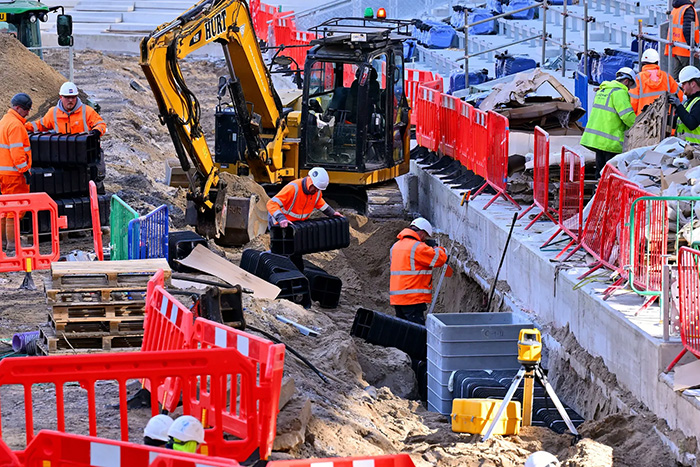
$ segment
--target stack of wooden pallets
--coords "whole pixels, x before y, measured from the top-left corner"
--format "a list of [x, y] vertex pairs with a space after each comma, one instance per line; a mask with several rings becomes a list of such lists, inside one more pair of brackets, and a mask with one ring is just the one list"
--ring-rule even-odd
[[95, 351], [135, 350], [140, 348], [143, 335], [143, 324], [147, 283], [158, 269], [164, 269], [166, 280], [169, 284], [171, 271], [165, 259], [89, 262], [58, 262], [52, 264], [51, 277], [46, 285], [47, 302], [51, 307], [47, 324], [40, 327], [39, 349], [45, 354], [79, 353]]

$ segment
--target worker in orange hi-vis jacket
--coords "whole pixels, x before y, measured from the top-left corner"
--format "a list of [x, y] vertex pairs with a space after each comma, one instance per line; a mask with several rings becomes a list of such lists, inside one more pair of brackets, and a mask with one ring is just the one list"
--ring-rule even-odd
[[647, 106], [666, 93], [677, 94], [682, 102], [683, 95], [676, 80], [665, 72], [661, 70], [658, 64], [659, 60], [659, 55], [657, 51], [653, 49], [648, 49], [643, 52], [641, 63], [642, 67], [636, 78], [636, 86], [629, 90], [630, 99], [632, 107], [636, 115], [639, 115]]
[[61, 87], [59, 93], [59, 101], [56, 106], [50, 108], [42, 119], [32, 122], [27, 122], [26, 127], [28, 131], [39, 132], [44, 132], [51, 131], [63, 134], [72, 134], [90, 132], [100, 137], [106, 133], [106, 124], [96, 111], [82, 102], [78, 96], [79, 92], [77, 86], [71, 82], [66, 82]]

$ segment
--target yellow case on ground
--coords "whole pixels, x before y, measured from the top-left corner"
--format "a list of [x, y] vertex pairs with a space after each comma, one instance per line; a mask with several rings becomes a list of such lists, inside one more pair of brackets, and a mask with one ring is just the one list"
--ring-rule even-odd
[[[459, 432], [477, 434], [485, 434], [496, 414], [503, 400], [493, 399], [454, 399], [452, 409], [452, 431]], [[519, 401], [511, 401], [502, 415], [492, 434], [503, 435], [517, 435], [519, 432], [522, 418], [521, 411], [521, 405]]]

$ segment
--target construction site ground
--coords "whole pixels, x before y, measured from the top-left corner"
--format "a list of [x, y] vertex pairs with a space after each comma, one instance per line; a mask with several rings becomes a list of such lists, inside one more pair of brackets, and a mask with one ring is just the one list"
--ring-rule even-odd
[[[677, 466], [669, 449], [652, 433], [666, 430], [665, 424], [633, 399], [626, 401], [635, 414], [617, 414], [613, 404], [601, 404], [602, 409], [579, 428], [584, 438], [574, 445], [571, 435], [559, 435], [545, 428], [523, 427], [519, 436], [494, 437], [485, 443], [476, 442], [474, 435], [452, 433], [448, 417], [427, 411], [417, 399], [416, 382], [408, 356], [397, 350], [373, 346], [350, 336], [350, 328], [358, 306], [392, 313], [388, 302], [389, 250], [398, 232], [408, 224], [402, 219], [378, 222], [347, 211], [351, 226], [351, 246], [343, 250], [309, 255], [309, 259], [343, 279], [343, 292], [338, 309], [304, 308], [287, 301], [244, 299], [246, 321], [270, 333], [301, 353], [331, 379], [326, 383], [288, 352], [285, 359], [285, 377], [294, 379], [295, 393], [280, 414], [273, 459], [410, 453], [418, 466], [520, 466], [531, 451], [548, 450], [569, 466]], [[107, 159], [106, 188], [143, 214], [164, 203], [170, 207], [171, 229], [184, 229], [185, 191], [164, 185], [164, 160], [175, 155], [166, 129], [159, 123], [156, 105], [138, 66], [138, 57], [86, 51], [76, 55], [75, 82], [100, 105], [109, 130], [102, 143]], [[33, 96], [36, 109], [45, 109], [54, 102], [63, 77], [47, 72], [47, 66], [14, 42], [0, 43], [0, 54], [7, 65], [0, 70], [3, 83], [2, 103], [16, 92], [26, 92]], [[14, 333], [29, 331], [46, 322], [48, 311], [42, 285], [49, 272], [39, 271], [32, 273], [39, 289], [33, 293], [18, 289], [24, 274], [0, 274], [0, 339], [10, 339]], [[203, 128], [212, 145], [218, 76], [225, 73], [224, 63], [211, 60], [182, 62], [183, 75], [201, 102]], [[480, 311], [484, 305], [484, 290], [462, 272], [450, 279], [437, 304], [436, 313]], [[4, 387], [1, 394], [3, 407], [3, 440], [16, 450], [24, 445], [24, 413], [21, 388]], [[97, 388], [98, 435], [114, 439], [119, 435], [116, 383], [107, 380]], [[601, 394], [593, 383], [561, 374], [555, 379], [565, 401], [575, 409]], [[77, 383], [67, 389], [67, 431], [87, 434], [86, 392]], [[34, 429], [55, 428], [55, 397], [50, 387], [34, 387]], [[579, 351], [578, 361], [586, 361], [599, 380], [615, 380], [600, 361], [586, 354], [564, 328], [552, 331]], [[150, 409], [133, 409], [129, 414], [130, 440], [140, 442]], [[93, 249], [90, 234], [63, 238], [62, 251]], [[302, 336], [296, 329], [275, 319], [278, 314], [320, 331], [317, 338]], [[249, 243], [248, 248], [267, 249], [268, 237], [264, 235]], [[239, 261], [242, 249], [218, 249], [234, 262]], [[470, 255], [463, 249], [455, 256], [467, 263]], [[249, 181], [241, 181], [240, 193], [250, 190]], [[133, 380], [129, 391], [136, 392], [141, 386]], [[562, 365], [553, 371], [567, 372]]]

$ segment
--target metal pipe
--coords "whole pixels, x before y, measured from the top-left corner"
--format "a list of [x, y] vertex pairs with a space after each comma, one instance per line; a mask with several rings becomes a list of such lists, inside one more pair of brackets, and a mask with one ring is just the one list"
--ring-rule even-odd
[[584, 71], [586, 75], [587, 82], [589, 78], [589, 63], [588, 56], [589, 58], [588, 43], [589, 28], [588, 7], [588, 1], [584, 0], [584, 17], [586, 18], [584, 21]]
[[74, 82], [74, 47], [71, 45], [69, 48], [69, 80], [70, 82]]
[[542, 19], [543, 17], [542, 34], [541, 39], [542, 39], [541, 62], [540, 62], [542, 66], [545, 63], [546, 57], [547, 28], [547, 12], [548, 6], [546, 1], [542, 1]]
[[662, 279], [660, 303], [662, 314], [662, 324], [663, 338], [664, 342], [668, 342], [670, 338], [670, 267], [668, 263], [668, 257], [667, 260], [662, 267]]
[[[468, 48], [469, 40], [469, 28], [465, 24], [464, 33], [464, 38], [465, 42], [464, 49], [464, 61], [465, 61], [464, 65], [465, 77], [465, 90], [468, 91], [469, 89], [469, 46]], [[465, 22], [466, 24], [466, 19]]]
[[555, 11], [561, 15], [566, 15], [566, 16], [578, 19], [582, 21], [586, 21], [586, 16], [584, 12], [584, 16], [580, 16], [574, 13], [570, 13], [570, 12], [565, 13], [561, 10], [557, 8], [550, 5], [546, 8], [549, 10]]
[[487, 53], [493, 52], [509, 46], [514, 45], [525, 42], [540, 38], [542, 37], [539, 35], [534, 36], [523, 39], [493, 48], [487, 50], [481, 51], [458, 58], [456, 61], [462, 61], [469, 58], [469, 57], [473, 57]]
[[566, 71], [567, 49], [568, 49], [566, 41], [567, 14], [567, 6], [568, 0], [564, 0], [563, 5], [562, 31], [562, 76], [565, 77]]
[[538, 3], [532, 5], [504, 13], [482, 20], [469, 24], [465, 24], [464, 28], [471, 27], [492, 21], [524, 11], [529, 10], [535, 8], [539, 8], [542, 6]]
[[[642, 65], [642, 57], [643, 53], [642, 46], [642, 39], [638, 39], [638, 56], [639, 70], [641, 73]], [[642, 19], [638, 20], [638, 35], [641, 36], [643, 32], [643, 30]], [[641, 90], [640, 93], [641, 95]]]

